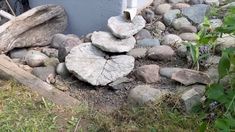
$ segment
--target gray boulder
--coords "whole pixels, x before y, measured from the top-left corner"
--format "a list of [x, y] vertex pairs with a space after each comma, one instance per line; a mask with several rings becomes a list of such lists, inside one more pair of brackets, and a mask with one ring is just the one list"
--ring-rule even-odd
[[137, 40], [148, 39], [152, 39], [153, 37], [149, 31], [145, 29], [140, 30], [135, 36], [136, 41]]
[[145, 66], [138, 67], [135, 72], [135, 75], [137, 79], [142, 81], [146, 83], [155, 83], [159, 81], [160, 81], [159, 71], [160, 67], [157, 65], [143, 65]]
[[172, 6], [170, 4], [164, 3], [165, 4], [161, 4], [155, 7], [155, 13], [159, 15], [163, 15], [164, 14], [170, 10]]
[[48, 58], [49, 57], [39, 51], [33, 50], [29, 50], [25, 56], [24, 61], [25, 59], [26, 64], [32, 67], [38, 67], [43, 65], [46, 59], [47, 60]]
[[169, 93], [168, 91], [164, 90], [157, 89], [153, 88], [148, 85], [139, 85], [132, 89], [131, 90], [128, 97], [129, 102], [135, 104], [143, 105], [150, 102], [154, 102], [158, 101], [165, 95]]
[[183, 27], [188, 26], [192, 26], [192, 25], [188, 20], [188, 19], [184, 17], [180, 17], [180, 18], [175, 19], [172, 24], [175, 29], [178, 30], [179, 30]]
[[66, 63], [61, 63], [59, 64], [58, 64], [56, 69], [56, 73], [63, 77], [68, 77], [70, 74], [65, 64]]
[[182, 9], [182, 14], [190, 20], [196, 24], [198, 24], [202, 23], [206, 14], [209, 10], [209, 6], [204, 4], [196, 4], [198, 5], [194, 5], [190, 7]]
[[178, 44], [179, 46], [182, 42], [182, 39], [178, 36], [174, 34], [169, 34], [164, 36], [161, 44], [164, 45], [166, 45], [174, 47], [178, 47]]
[[148, 50], [147, 55], [148, 58], [155, 60], [159, 60], [166, 61], [171, 59], [175, 54], [174, 50], [169, 46], [165, 45], [160, 45], [162, 46], [156, 46]]
[[181, 11], [177, 9], [173, 9], [175, 10], [170, 10], [163, 15], [163, 20], [166, 25], [171, 25], [173, 21], [177, 18], [177, 15], [181, 13]]
[[42, 80], [47, 82], [50, 83], [55, 83], [55, 68], [53, 67], [35, 67], [37, 68], [33, 68], [32, 73], [33, 74]]
[[160, 46], [160, 41], [157, 39], [144, 39], [142, 40], [138, 40], [137, 42], [137, 46], [140, 47], [149, 47]]
[[147, 52], [147, 48], [135, 48], [133, 49], [126, 54], [132, 56], [135, 58], [145, 58]]
[[15, 49], [11, 51], [10, 52], [9, 54], [12, 59], [23, 59], [27, 53], [28, 51], [25, 49]]

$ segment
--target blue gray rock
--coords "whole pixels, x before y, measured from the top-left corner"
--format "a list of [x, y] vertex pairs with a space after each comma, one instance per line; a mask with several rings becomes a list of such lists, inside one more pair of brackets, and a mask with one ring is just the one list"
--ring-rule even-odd
[[12, 59], [23, 59], [28, 51], [25, 49], [15, 49], [11, 51], [10, 52], [9, 54]]
[[196, 24], [198, 24], [202, 23], [206, 14], [209, 10], [209, 5], [202, 4], [198, 4], [187, 8], [183, 8], [182, 10], [182, 14], [190, 20]]
[[180, 10], [176, 9], [172, 10], [170, 10], [163, 15], [163, 20], [166, 25], [171, 25], [172, 22], [176, 19], [178, 14], [180, 14]]
[[142, 40], [138, 40], [137, 42], [137, 46], [142, 47], [147, 47], [160, 46], [160, 41], [157, 39], [144, 39]]

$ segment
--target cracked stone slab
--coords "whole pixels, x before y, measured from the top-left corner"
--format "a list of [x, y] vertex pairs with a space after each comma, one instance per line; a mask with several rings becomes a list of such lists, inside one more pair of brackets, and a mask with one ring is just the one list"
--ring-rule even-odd
[[84, 43], [75, 47], [71, 50], [69, 54], [66, 58], [65, 63], [68, 70], [72, 73], [79, 79], [83, 81], [87, 82], [93, 85], [97, 86], [99, 85], [104, 86], [116, 80], [121, 77], [123, 77], [127, 75], [133, 70], [134, 66], [134, 61], [135, 61], [134, 57], [126, 55], [110, 56], [109, 56], [102, 51], [96, 47], [91, 44], [93, 43]]
[[116, 17], [111, 17], [108, 21], [108, 26], [113, 34], [117, 37], [122, 39], [124, 38], [128, 38], [134, 35], [139, 32], [139, 31], [145, 27], [146, 22], [142, 16], [136, 16], [132, 21], [128, 21], [122, 16], [114, 16]]
[[91, 38], [92, 42], [92, 44], [104, 51], [108, 52], [117, 53], [127, 52], [134, 48], [136, 41], [134, 37], [132, 35], [130, 38], [124, 39], [119, 39], [115, 37], [110, 33], [109, 32], [99, 31], [100, 32], [95, 32], [93, 33]]

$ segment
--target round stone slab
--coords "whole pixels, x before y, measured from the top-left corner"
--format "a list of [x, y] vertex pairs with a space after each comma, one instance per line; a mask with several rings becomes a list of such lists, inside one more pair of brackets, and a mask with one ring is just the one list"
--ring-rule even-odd
[[92, 44], [104, 51], [109, 52], [118, 53], [127, 52], [134, 48], [136, 41], [134, 37], [132, 35], [130, 38], [124, 39], [119, 39], [115, 37], [110, 33], [101, 31], [97, 32], [93, 32], [91, 40], [92, 40]]
[[134, 37], [132, 35], [130, 38], [124, 39], [118, 39], [111, 34], [111, 33], [101, 31], [99, 32], [95, 32], [93, 33], [91, 38], [92, 42], [92, 44], [104, 51], [108, 52], [117, 53], [127, 52], [134, 48], [135, 46], [136, 41]]
[[114, 16], [116, 17], [111, 17], [108, 21], [108, 26], [113, 34], [117, 37], [120, 38], [128, 38], [134, 35], [139, 32], [139, 31], [145, 27], [146, 22], [142, 16], [136, 16], [132, 21], [128, 21], [122, 16]]
[[75, 47], [71, 50], [69, 54], [66, 58], [65, 63], [68, 70], [72, 73], [79, 79], [81, 80], [89, 83], [96, 86], [100, 85], [104, 86], [111, 82], [116, 80], [121, 77], [128, 75], [133, 69], [134, 67], [134, 63], [135, 59], [131, 56], [126, 55], [110, 56], [109, 56], [94, 46], [90, 43], [84, 43]]

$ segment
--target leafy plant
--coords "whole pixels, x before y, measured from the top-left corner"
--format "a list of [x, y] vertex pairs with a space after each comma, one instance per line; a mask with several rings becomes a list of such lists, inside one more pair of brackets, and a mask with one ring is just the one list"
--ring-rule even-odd
[[[235, 58], [234, 60], [235, 54], [235, 48], [230, 48], [223, 51], [223, 54], [218, 66], [219, 78], [218, 82], [208, 86], [208, 91], [207, 89], [206, 95], [208, 100], [207, 101], [208, 104], [213, 104], [211, 103], [216, 102], [218, 104], [213, 107], [209, 107], [209, 111], [218, 117], [215, 121], [215, 127], [222, 131], [228, 132], [227, 131], [235, 130], [235, 81], [235, 77], [234, 72], [235, 74], [235, 69], [231, 67], [233, 67], [235, 63]], [[224, 78], [228, 76], [229, 82], [229, 87], [227, 87], [223, 86], [220, 82], [220, 80]]]
[[[214, 43], [218, 37], [218, 32], [212, 32], [211, 27], [210, 20], [209, 22], [208, 18], [205, 18], [200, 30], [197, 35], [197, 39], [196, 43], [189, 43], [188, 45], [188, 49], [193, 62], [193, 67], [196, 67], [198, 71], [199, 69], [199, 61], [203, 59], [205, 59], [209, 56], [210, 50], [210, 49], [215, 47]], [[202, 50], [201, 48], [206, 48], [206, 50]]]
[[[207, 114], [206, 118], [207, 122], [211, 122], [214, 123], [214, 127], [218, 129], [220, 131], [226, 132], [235, 131], [235, 48], [228, 48], [223, 50], [221, 58], [218, 67], [218, 71], [219, 77], [218, 82], [212, 84], [207, 87], [206, 95], [207, 99], [205, 103], [206, 109], [205, 113]], [[200, 43], [205, 43], [213, 46], [212, 43], [214, 43], [218, 37], [222, 36], [223, 34], [227, 34], [234, 35], [235, 33], [235, 6], [228, 11], [228, 12], [224, 19], [224, 23], [223, 25], [212, 32], [204, 31], [200, 31], [199, 34], [198, 45], [202, 44]], [[201, 131], [203, 131], [206, 127], [205, 123], [204, 122], [201, 126]], [[226, 80], [227, 84], [223, 84], [221, 80]]]

